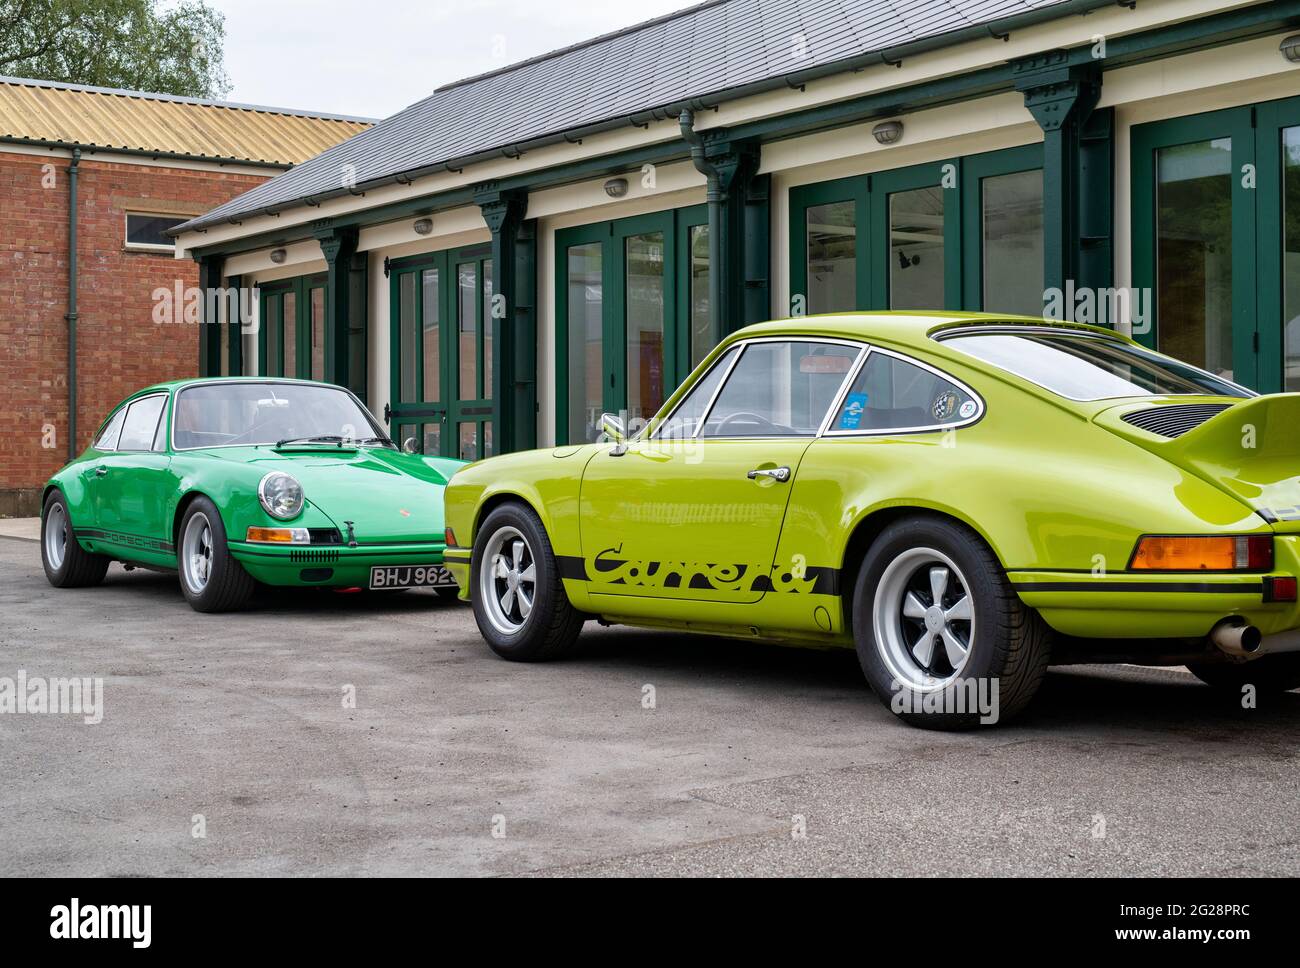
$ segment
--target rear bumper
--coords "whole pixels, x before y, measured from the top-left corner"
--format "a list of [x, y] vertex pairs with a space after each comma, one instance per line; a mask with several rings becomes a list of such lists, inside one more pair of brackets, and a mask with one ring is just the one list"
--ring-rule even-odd
[[232, 555], [253, 578], [266, 584], [279, 586], [314, 585], [337, 587], [369, 586], [371, 568], [379, 566], [414, 566], [443, 564], [444, 543], [438, 542], [416, 542], [382, 545], [362, 545], [352, 548], [344, 544], [281, 546], [230, 541], [229, 546]]
[[[1266, 638], [1291, 634], [1300, 648], [1300, 604], [1265, 602], [1263, 575], [1200, 575], [1174, 574], [1154, 576], [1119, 575], [1095, 577], [1075, 573], [1013, 572], [1009, 576], [1022, 602], [1036, 609], [1053, 629], [1064, 634], [1088, 638], [1202, 638], [1223, 619], [1236, 616], [1259, 628]], [[1281, 576], [1297, 572], [1274, 572]]]

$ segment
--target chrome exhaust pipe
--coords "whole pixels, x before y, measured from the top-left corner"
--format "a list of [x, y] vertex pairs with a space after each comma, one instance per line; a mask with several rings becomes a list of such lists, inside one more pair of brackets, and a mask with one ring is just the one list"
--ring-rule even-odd
[[1210, 634], [1210, 639], [1217, 648], [1228, 655], [1236, 657], [1247, 657], [1257, 653], [1261, 646], [1263, 636], [1259, 629], [1239, 619], [1226, 619], [1215, 625]]

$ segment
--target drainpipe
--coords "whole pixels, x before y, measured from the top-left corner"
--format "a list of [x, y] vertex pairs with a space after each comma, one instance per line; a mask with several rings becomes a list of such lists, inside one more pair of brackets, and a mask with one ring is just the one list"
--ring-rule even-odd
[[720, 340], [724, 336], [722, 312], [724, 273], [722, 269], [722, 204], [724, 196], [717, 166], [706, 160], [703, 140], [694, 128], [694, 111], [686, 107], [679, 116], [679, 127], [683, 138], [691, 147], [692, 159], [697, 170], [706, 175], [707, 183], [706, 199], [708, 208], [709, 244], [709, 296], [710, 324], [716, 338]]
[[77, 456], [77, 370], [78, 272], [77, 251], [78, 229], [78, 179], [81, 148], [73, 148], [68, 172], [69, 181], [68, 298], [68, 311], [66, 315], [68, 339], [68, 455], [70, 460]]

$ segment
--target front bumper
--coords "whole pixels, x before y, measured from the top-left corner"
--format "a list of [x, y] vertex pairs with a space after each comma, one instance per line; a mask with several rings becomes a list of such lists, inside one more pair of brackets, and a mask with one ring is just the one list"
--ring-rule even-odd
[[472, 552], [471, 548], [446, 547], [444, 553], [444, 563], [455, 579], [460, 590], [459, 598], [465, 601], [470, 601], [470, 579]]
[[269, 585], [290, 586], [369, 587], [371, 568], [378, 566], [414, 566], [444, 564], [444, 544], [440, 542], [406, 542], [386, 544], [361, 544], [354, 548], [346, 544], [272, 545], [230, 540], [229, 547], [232, 555], [254, 579]]

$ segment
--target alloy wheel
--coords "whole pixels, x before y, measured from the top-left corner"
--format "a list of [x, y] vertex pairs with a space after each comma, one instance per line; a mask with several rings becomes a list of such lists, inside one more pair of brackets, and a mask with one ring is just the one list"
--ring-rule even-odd
[[197, 511], [187, 522], [182, 542], [181, 557], [182, 574], [189, 590], [196, 595], [201, 594], [206, 587], [211, 576], [213, 552], [212, 530], [211, 525], [205, 513]]
[[532, 549], [524, 535], [516, 528], [505, 526], [496, 531], [487, 542], [480, 567], [480, 598], [489, 621], [498, 632], [508, 635], [515, 634], [523, 628], [533, 608], [536, 594], [536, 566]]
[[916, 548], [903, 552], [891, 562], [882, 575], [875, 594], [873, 618], [876, 646], [889, 672], [900, 684], [920, 692], [939, 691], [961, 675], [968, 662], [977, 627], [969, 583], [954, 561], [932, 548]]
[[53, 503], [48, 510], [45, 521], [44, 542], [45, 554], [51, 568], [56, 572], [62, 567], [69, 539], [67, 514], [62, 504]]

